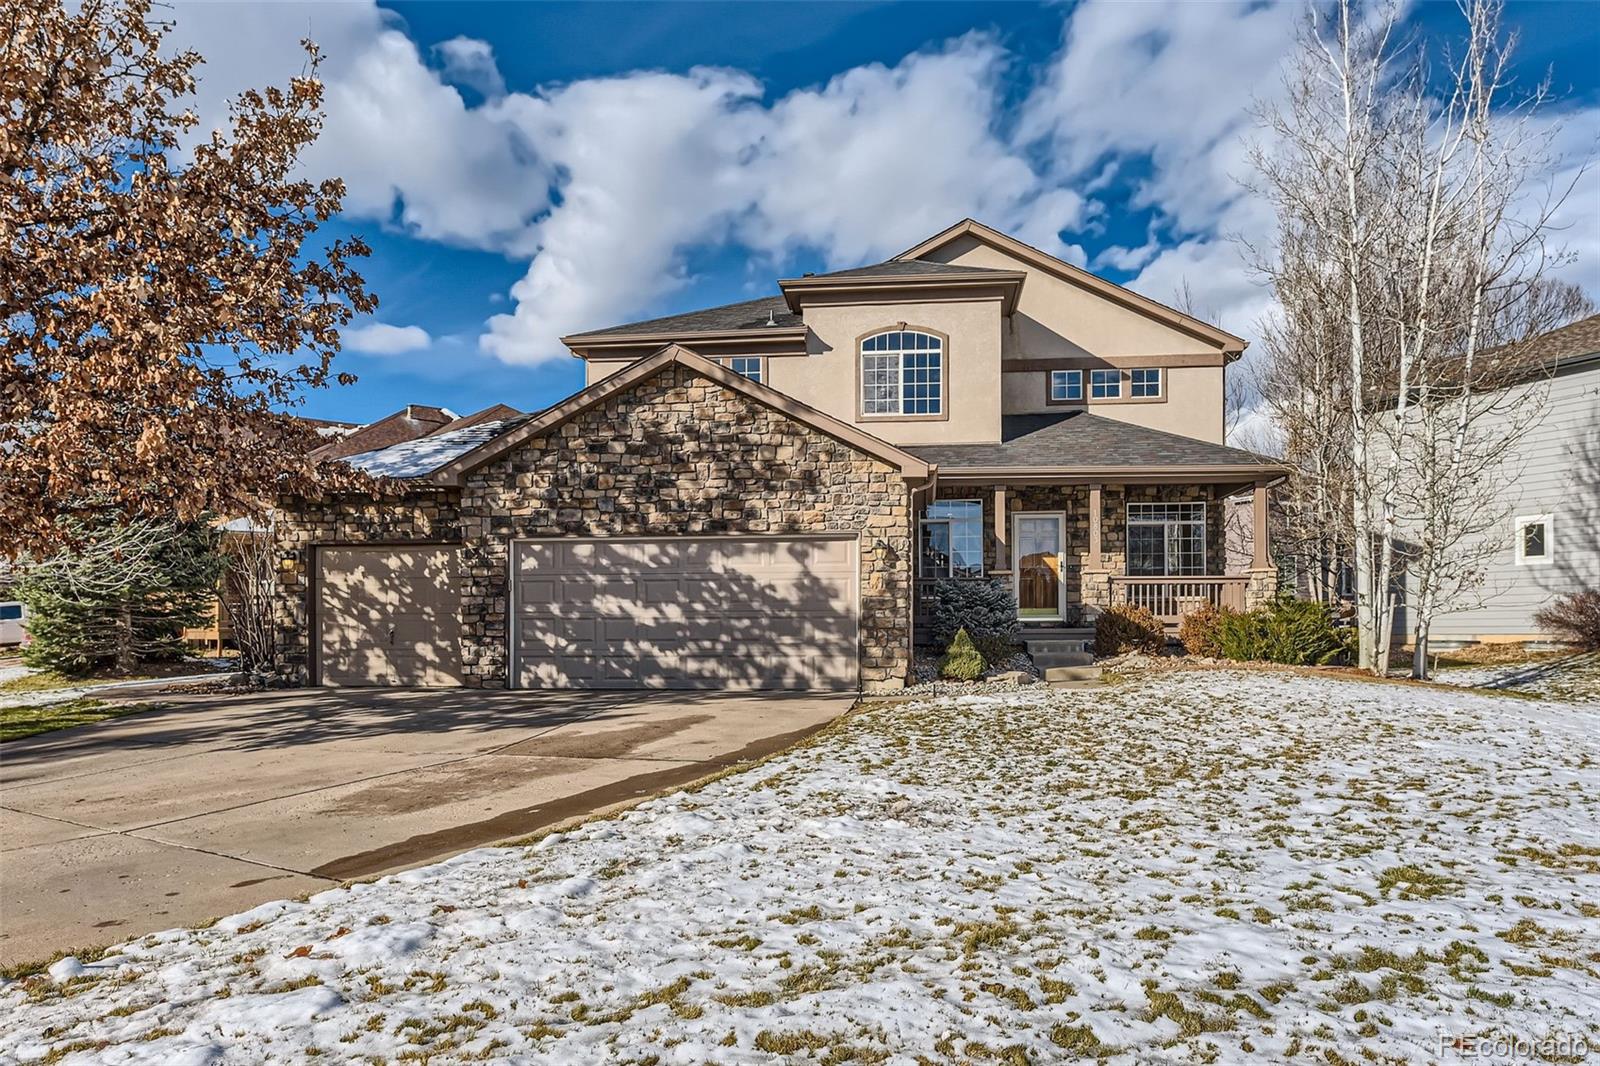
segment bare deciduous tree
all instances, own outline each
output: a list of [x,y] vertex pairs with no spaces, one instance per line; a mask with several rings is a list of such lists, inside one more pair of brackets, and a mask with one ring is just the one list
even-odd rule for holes
[[1512,43],[1501,30],[1499,0],[1463,0],[1464,47],[1436,80],[1420,44],[1397,42],[1397,10],[1359,8],[1350,0],[1337,0],[1328,19],[1314,7],[1303,26],[1284,104],[1263,113],[1270,143],[1255,154],[1261,185],[1279,215],[1279,246],[1262,263],[1282,307],[1282,322],[1269,333],[1265,392],[1301,469],[1310,471],[1298,511],[1316,522],[1347,506],[1349,519],[1327,524],[1353,557],[1361,665],[1375,673],[1387,671],[1399,582],[1411,581],[1418,638],[1415,669],[1425,673],[1427,629],[1436,612],[1468,599],[1481,584],[1483,559],[1501,546],[1492,543],[1510,477],[1505,458],[1542,412],[1538,389],[1504,389],[1517,342],[1559,324],[1577,305],[1554,291],[1546,273],[1562,254],[1550,246],[1551,218],[1563,191],[1533,200],[1529,189],[1550,168],[1549,130],[1534,123],[1544,92],[1509,101],[1505,62]]

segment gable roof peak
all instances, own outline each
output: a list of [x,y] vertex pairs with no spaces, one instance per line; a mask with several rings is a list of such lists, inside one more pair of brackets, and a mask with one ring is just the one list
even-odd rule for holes
[[969,236],[1028,265],[1093,292],[1114,302],[1216,346],[1232,359],[1241,354],[1249,342],[1216,326],[1101,277],[1086,269],[1076,266],[972,218],[968,217],[895,256],[895,260],[919,260],[959,238]]

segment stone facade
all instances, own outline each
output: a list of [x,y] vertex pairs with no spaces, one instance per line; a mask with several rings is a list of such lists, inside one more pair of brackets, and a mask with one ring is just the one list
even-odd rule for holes
[[[859,535],[861,683],[868,692],[901,688],[909,671],[913,541],[909,490],[896,468],[675,363],[656,374],[467,474],[455,501],[435,503],[433,514],[407,500],[357,505],[300,503],[292,520],[300,568],[309,564],[309,544],[337,541],[414,539],[453,539],[463,543],[461,579],[463,675],[468,686],[500,688],[508,685],[508,602],[510,543],[516,537],[849,533]],[[301,572],[280,588],[285,622],[280,641],[306,663],[306,583]],[[373,507],[391,512],[381,521],[369,515]]]
[[381,497],[343,497],[331,500],[281,499],[275,515],[278,558],[274,611],[280,673],[298,684],[310,682],[311,600],[316,545],[406,543],[459,543],[461,538],[459,492],[441,489]]

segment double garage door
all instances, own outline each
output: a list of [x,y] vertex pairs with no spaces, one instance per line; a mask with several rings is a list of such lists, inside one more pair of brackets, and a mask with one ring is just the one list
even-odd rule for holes
[[544,540],[514,542],[512,553],[512,684],[521,688],[854,689],[857,684],[857,544],[854,538],[790,537],[677,537],[652,539]]
[[[853,537],[760,537],[520,540],[511,545],[510,681],[519,688],[855,689],[858,675],[858,544]],[[320,549],[317,604],[319,675],[323,684],[446,686],[460,684],[458,547],[385,547]]]

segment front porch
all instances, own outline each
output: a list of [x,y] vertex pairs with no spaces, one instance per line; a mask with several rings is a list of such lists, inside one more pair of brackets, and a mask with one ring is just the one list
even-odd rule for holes
[[[1156,474],[1114,483],[1064,477],[1052,482],[1034,478],[983,484],[959,475],[944,476],[918,507],[916,626],[921,633],[927,620],[928,594],[941,579],[1000,580],[1011,583],[1025,631],[1092,625],[1099,612],[1114,605],[1131,604],[1144,607],[1171,628],[1202,604],[1245,611],[1269,600],[1277,589],[1277,573],[1271,562],[1267,528],[1267,477],[1251,480],[1161,480]],[[1230,513],[1245,513],[1227,502],[1243,493],[1250,494],[1249,521],[1228,522]],[[1228,568],[1230,539],[1235,553],[1247,548],[1243,566]]]

